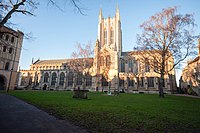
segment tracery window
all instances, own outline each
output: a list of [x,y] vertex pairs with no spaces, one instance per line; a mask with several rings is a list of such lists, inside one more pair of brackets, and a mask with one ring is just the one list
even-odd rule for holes
[[102,86],[108,86],[108,83],[105,77],[103,75],[102,77]]
[[47,83],[49,78],[49,74],[47,73],[45,73],[44,76],[44,82]]
[[51,85],[55,85],[57,76],[58,75],[54,72],[52,75]]
[[83,74],[79,73],[77,75],[77,85],[82,85],[82,75]]
[[110,40],[111,44],[114,44],[114,30],[115,29],[111,28],[110,35]]
[[107,30],[105,28],[104,33],[104,45],[108,44],[107,43]]
[[87,75],[86,78],[86,86],[92,86],[92,76],[91,75]]
[[148,86],[149,87],[154,87],[154,77],[149,77],[147,78]]
[[73,73],[71,71],[68,75],[68,86],[72,86],[73,84]]
[[59,85],[62,85],[63,87],[64,83],[65,75],[63,71],[60,75],[60,78]]
[[109,54],[106,58],[106,66],[110,66],[110,57]]

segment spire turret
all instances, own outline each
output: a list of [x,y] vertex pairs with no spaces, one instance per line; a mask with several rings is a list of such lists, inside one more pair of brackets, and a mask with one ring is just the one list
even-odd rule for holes
[[99,22],[101,22],[103,18],[102,12],[102,8],[100,8],[99,18]]
[[118,5],[116,7],[116,17],[119,21],[120,19],[120,15]]

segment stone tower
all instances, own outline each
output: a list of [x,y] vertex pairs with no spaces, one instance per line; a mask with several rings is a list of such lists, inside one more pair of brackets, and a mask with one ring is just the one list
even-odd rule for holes
[[106,79],[107,82],[109,82],[110,86],[114,88],[116,88],[112,85],[116,85],[116,81],[119,81],[115,78],[118,77],[119,67],[119,57],[121,56],[122,50],[122,32],[121,27],[120,16],[118,7],[117,7],[115,16],[113,18],[107,17],[109,18],[104,18],[102,13],[102,9],[100,9],[99,19],[98,28],[98,34],[96,43],[94,51],[94,60],[93,65],[96,75],[101,75],[99,78],[98,76],[96,80],[101,80]]

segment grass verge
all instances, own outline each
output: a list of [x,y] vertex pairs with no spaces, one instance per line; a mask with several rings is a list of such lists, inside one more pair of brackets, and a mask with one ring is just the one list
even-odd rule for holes
[[58,91],[59,92],[51,91],[12,91],[8,93],[13,95],[50,113],[55,115],[60,118],[69,120],[76,124],[85,128],[92,132],[200,132],[200,99],[191,98],[187,97],[181,97],[170,95],[166,95],[166,97],[162,99],[157,96],[159,95],[141,94],[121,94],[118,96],[108,96],[102,93],[91,92],[88,94],[89,98],[88,100],[74,99],[72,97],[72,92]]

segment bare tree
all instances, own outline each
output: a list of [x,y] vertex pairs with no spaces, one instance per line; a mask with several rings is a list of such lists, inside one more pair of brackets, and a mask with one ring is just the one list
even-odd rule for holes
[[[9,24],[8,21],[12,16],[13,14],[18,13],[23,13],[21,14],[26,15],[35,16],[34,11],[38,7],[39,3],[39,0],[1,0],[0,3],[0,27],[4,26],[6,23],[7,25]],[[80,0],[62,0],[65,1],[69,1],[71,3],[75,10],[76,10],[83,15],[84,15],[83,11],[83,7],[82,9],[81,6]],[[64,9],[61,9],[61,5],[59,5],[57,0],[47,0],[47,3],[52,5],[62,10]]]
[[34,16],[33,11],[38,8],[37,7],[39,3],[37,1],[33,0],[2,0],[0,4],[0,10],[1,14],[0,19],[0,27],[4,26],[12,16],[15,13],[21,13],[25,15],[29,15]]
[[[92,66],[93,62],[93,58],[91,58],[93,54],[93,49],[92,51],[91,43],[86,44],[86,45],[78,43],[76,45],[76,51],[72,52],[72,56],[71,54],[72,59],[70,60],[69,67],[72,71],[74,71],[75,74],[81,74],[81,75],[83,78],[83,89],[85,89],[86,77],[87,76],[88,76],[90,69]],[[76,88],[76,85],[75,86]]]
[[[143,29],[143,32],[139,35],[137,35],[137,42],[138,46],[136,49],[141,51],[141,60],[147,64],[148,64],[155,68],[157,68],[153,70],[160,75],[159,86],[159,91],[160,97],[164,97],[163,89],[164,87],[164,76],[174,69],[175,67],[176,66],[188,56],[194,53],[193,47],[195,49],[195,45],[194,41],[196,41],[198,37],[198,36],[193,35],[194,33],[194,28],[196,24],[194,22],[194,18],[192,14],[184,14],[186,15],[177,14],[177,8],[175,7],[171,7],[169,8],[163,9],[162,12],[156,14],[150,17],[149,21],[145,21],[142,25],[139,26]],[[173,61],[171,67],[169,64],[167,69],[166,67],[169,60]]]

